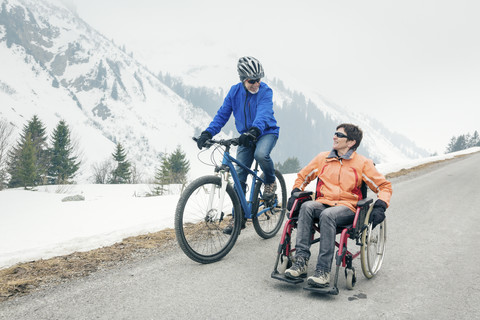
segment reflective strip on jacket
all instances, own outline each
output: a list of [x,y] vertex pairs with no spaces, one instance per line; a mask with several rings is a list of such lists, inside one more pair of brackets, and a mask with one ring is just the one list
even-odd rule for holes
[[339,158],[333,150],[330,152],[323,152],[319,154],[305,167],[298,173],[293,188],[297,188],[304,190],[307,185],[316,178],[320,179],[318,186],[316,197],[316,201],[330,206],[345,205],[355,212],[356,204],[361,198],[361,185],[363,180],[371,190],[376,193],[378,198],[382,200],[389,205],[392,192],[392,188],[391,184],[374,166],[373,161],[351,150],[345,155]]
[[279,128],[276,120],[274,116],[273,105],[273,93],[271,88],[266,84],[261,81],[259,90],[256,94],[252,94],[245,89],[243,83],[239,83],[231,87],[222,105],[207,129],[213,136],[220,132],[223,127],[227,122],[233,112],[235,121],[235,125],[239,133],[243,133],[247,131],[252,127],[257,127],[260,131],[260,136],[267,134],[279,134]]

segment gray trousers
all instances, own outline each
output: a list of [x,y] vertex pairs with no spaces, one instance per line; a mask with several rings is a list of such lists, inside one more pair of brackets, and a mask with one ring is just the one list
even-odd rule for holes
[[296,255],[309,259],[310,257],[311,236],[313,232],[313,222],[315,218],[319,218],[320,232],[321,238],[316,268],[319,271],[330,272],[335,248],[336,227],[347,225],[353,223],[355,214],[352,210],[345,206],[336,206],[330,207],[319,202],[315,201],[309,201],[302,204],[299,214],[296,242]]

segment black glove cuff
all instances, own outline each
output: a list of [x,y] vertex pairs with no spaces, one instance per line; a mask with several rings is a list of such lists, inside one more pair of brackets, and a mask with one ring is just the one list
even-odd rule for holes
[[296,192],[301,192],[301,189],[297,188],[295,188],[291,191],[291,195],[292,195]]
[[377,199],[374,205],[374,209],[375,207],[379,207],[385,210],[387,209],[387,205],[383,200],[379,199]]
[[212,138],[212,134],[208,131],[207,132],[206,130],[202,132],[201,135],[202,136],[207,136],[209,140],[210,139]]
[[261,132],[259,131],[261,130],[256,127],[252,127],[249,129],[249,133],[256,137],[257,138],[260,134]]

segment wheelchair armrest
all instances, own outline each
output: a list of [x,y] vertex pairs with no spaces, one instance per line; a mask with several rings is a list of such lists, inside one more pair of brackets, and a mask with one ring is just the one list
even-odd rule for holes
[[292,197],[295,198],[300,198],[308,196],[310,196],[314,193],[311,191],[299,191],[301,192],[296,192],[292,194]]
[[370,205],[373,201],[373,199],[371,198],[367,198],[363,199],[359,201],[358,200],[357,207],[362,207],[368,205]]

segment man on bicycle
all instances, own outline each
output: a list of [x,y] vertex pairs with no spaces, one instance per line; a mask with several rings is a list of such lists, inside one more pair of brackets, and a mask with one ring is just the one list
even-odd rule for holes
[[[263,67],[257,59],[246,55],[238,60],[237,68],[240,79],[240,83],[232,86],[217,113],[207,129],[203,131],[197,141],[198,148],[202,149],[207,141],[220,132],[233,113],[237,130],[240,134],[240,144],[237,150],[237,160],[249,168],[252,164],[254,159],[258,162],[265,176],[264,199],[273,199],[276,189],[274,163],[270,156],[278,138],[279,132],[273,109],[273,93],[271,88],[260,79],[264,77]],[[245,194],[248,173],[242,168],[237,166],[236,169]],[[228,234],[232,233],[233,225],[229,225],[223,231]],[[242,230],[245,226],[245,220],[242,225]]]
[[[306,201],[300,208],[296,241],[295,264],[285,271],[285,276],[293,279],[307,276],[307,263],[310,257],[310,243],[314,219],[319,219],[319,223],[321,238],[318,258],[314,275],[308,278],[308,284],[317,287],[324,287],[329,285],[331,267],[334,253],[336,230],[337,226],[343,226],[353,223],[356,206],[362,195],[361,189],[362,181],[366,183],[370,189],[376,193],[378,198],[375,203],[371,215],[374,227],[385,219],[385,211],[389,203],[392,193],[391,183],[375,168],[373,161],[357,153],[356,150],[360,144],[363,136],[361,129],[352,124],[340,124],[336,129],[333,139],[333,149],[319,154],[305,167],[298,173],[293,188],[292,194],[302,190],[312,181],[318,177],[315,201]],[[289,198],[289,206],[293,203],[294,198]]]

